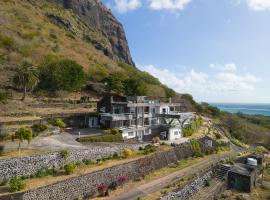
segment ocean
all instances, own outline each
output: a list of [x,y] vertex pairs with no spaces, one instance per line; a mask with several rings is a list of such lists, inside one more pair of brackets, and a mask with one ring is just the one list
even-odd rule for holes
[[232,113],[242,112],[243,113],[253,115],[261,115],[270,116],[270,104],[245,104],[237,103],[239,104],[227,103],[210,103],[210,104],[219,108],[220,110]]

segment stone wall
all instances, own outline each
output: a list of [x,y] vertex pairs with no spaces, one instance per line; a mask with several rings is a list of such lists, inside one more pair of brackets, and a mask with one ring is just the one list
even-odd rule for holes
[[38,199],[41,200],[58,199],[56,200],[68,199],[72,200],[78,197],[89,198],[97,193],[96,185],[103,183],[108,186],[113,182],[117,181],[120,176],[126,176],[128,180],[133,180],[138,178],[143,177],[153,171],[159,169],[184,158],[192,156],[194,152],[190,144],[186,143],[178,146],[172,149],[165,152],[161,152],[133,161],[124,164],[118,165],[98,171],[76,177],[70,178],[66,180],[62,181],[46,186],[34,189],[24,192],[18,194],[2,196],[0,198],[2,200],[34,200]]
[[179,191],[175,192],[172,192],[165,196],[160,199],[163,200],[169,200],[174,199],[183,200],[187,200],[194,195],[201,189],[204,187],[205,187],[206,181],[211,179],[213,176],[214,175],[213,170],[211,170],[209,171],[203,175],[197,178],[188,184],[183,188]]
[[56,152],[48,154],[40,155],[36,155],[25,157],[20,157],[8,159],[0,159],[0,182],[5,178],[9,178],[17,176],[28,176],[36,173],[38,170],[50,168],[54,167],[57,168],[63,167],[65,164],[73,162],[81,162],[84,160],[95,160],[100,159],[106,156],[112,155],[116,151],[119,155],[123,150],[124,148],[128,148],[134,150],[138,150],[139,146],[143,146],[146,144],[129,144],[121,143],[110,146],[101,146],[93,145],[88,147],[90,148],[83,150],[84,149],[72,150],[68,150],[68,155],[66,158],[62,156],[60,152]]

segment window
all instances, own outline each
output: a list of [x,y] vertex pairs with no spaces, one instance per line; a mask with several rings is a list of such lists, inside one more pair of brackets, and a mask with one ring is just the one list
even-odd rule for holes
[[134,136],[134,133],[132,132],[128,132],[128,136],[130,137]]
[[130,107],[130,113],[135,113],[135,107]]
[[163,114],[167,113],[166,112],[166,108],[163,108],[162,111]]
[[176,132],[175,130],[174,135],[177,136],[179,132],[177,130]]
[[116,106],[114,107],[113,108],[113,113],[115,114],[119,114],[123,113],[123,108],[121,107]]

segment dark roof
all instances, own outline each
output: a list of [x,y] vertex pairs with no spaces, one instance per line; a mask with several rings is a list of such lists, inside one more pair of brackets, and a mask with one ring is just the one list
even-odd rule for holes
[[231,169],[230,172],[231,172],[247,176],[249,176],[253,173],[256,168],[257,167],[255,167],[248,165],[240,163],[236,163]]

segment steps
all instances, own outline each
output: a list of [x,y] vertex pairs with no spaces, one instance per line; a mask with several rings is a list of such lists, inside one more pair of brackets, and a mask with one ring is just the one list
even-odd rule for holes
[[221,164],[217,167],[216,172],[216,178],[217,178],[222,181],[224,181],[228,173],[228,172],[231,168],[231,166],[227,164]]

